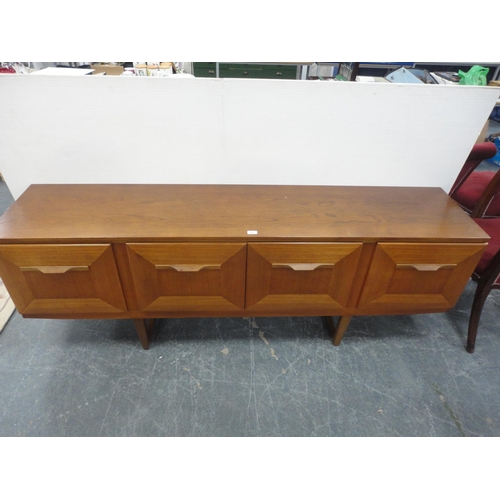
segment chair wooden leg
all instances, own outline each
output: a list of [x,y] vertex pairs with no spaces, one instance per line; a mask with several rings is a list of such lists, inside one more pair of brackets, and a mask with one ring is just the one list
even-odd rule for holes
[[332,317],[328,316],[325,319],[330,330],[332,334],[332,341],[335,346],[339,345],[350,322],[352,316],[342,316],[336,326],[333,321]]
[[138,335],[142,345],[145,350],[149,349],[150,336],[154,322],[154,319],[145,320],[143,319],[133,319],[134,324]]
[[474,351],[476,337],[481,314],[485,301],[491,290],[491,286],[485,286],[489,283],[482,283],[480,281],[477,287],[472,306],[470,315],[466,351],[472,354]]

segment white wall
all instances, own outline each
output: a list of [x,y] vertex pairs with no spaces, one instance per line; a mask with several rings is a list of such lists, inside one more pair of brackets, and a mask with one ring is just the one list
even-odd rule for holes
[[32,183],[212,183],[436,186],[449,189],[489,115],[498,96],[498,89],[481,87],[277,80],[130,78],[121,77],[4,75],[0,77],[0,169],[15,199]]

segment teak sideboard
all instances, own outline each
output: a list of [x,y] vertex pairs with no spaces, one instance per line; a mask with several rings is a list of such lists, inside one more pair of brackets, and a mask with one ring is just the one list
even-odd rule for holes
[[[133,318],[144,349],[149,347],[148,319],[176,317],[319,315],[330,318],[335,346],[339,344],[352,316],[444,312],[455,305],[483,252],[489,237],[439,188],[308,186],[204,185],[31,185],[0,219],[0,274],[19,312],[27,318]],[[334,328],[332,316],[341,317]]]

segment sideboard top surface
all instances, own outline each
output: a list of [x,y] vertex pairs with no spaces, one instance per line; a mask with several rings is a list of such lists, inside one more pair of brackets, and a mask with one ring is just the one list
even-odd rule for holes
[[446,194],[441,188],[399,187],[215,185],[162,185],[112,184],[90,185],[77,184],[63,185],[39,184],[30,186],[0,219],[0,239],[4,243],[52,242],[189,241],[199,240],[284,241],[376,241],[384,240],[476,242],[489,240],[488,236]]

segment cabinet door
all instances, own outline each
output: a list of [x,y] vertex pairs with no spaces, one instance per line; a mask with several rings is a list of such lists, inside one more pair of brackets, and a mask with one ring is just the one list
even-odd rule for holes
[[405,314],[444,311],[454,306],[484,251],[486,244],[438,244],[398,243],[379,243],[376,247],[361,296],[358,305],[358,310],[364,314]]
[[308,314],[329,315],[339,314],[347,305],[361,250],[362,243],[253,243],[248,245],[248,258],[246,308],[250,314],[254,312],[271,314],[304,315]]
[[207,314],[240,311],[244,308],[246,245],[238,243],[169,243],[147,244],[139,243],[135,244],[126,244],[139,310],[146,312],[172,312],[183,313],[187,315],[205,313]]
[[216,76],[216,69],[198,68],[195,71],[195,75],[196,77],[209,78],[215,78]]
[[274,79],[296,79],[297,70],[297,66],[290,66],[280,65],[274,66],[265,66],[263,69],[263,78]]
[[216,62],[193,62],[193,72],[196,77],[205,77],[214,78],[216,75]]
[[249,67],[230,67],[226,75],[227,78],[263,78],[263,72],[261,68],[257,67],[253,67],[247,66]]
[[0,245],[0,274],[19,312],[26,316],[47,315],[80,315],[100,313],[118,313],[127,309],[111,245]]

